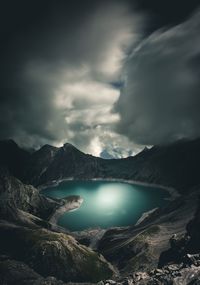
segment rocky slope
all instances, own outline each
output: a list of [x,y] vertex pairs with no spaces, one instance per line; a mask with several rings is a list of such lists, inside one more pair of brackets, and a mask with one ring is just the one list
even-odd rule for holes
[[6,208],[5,205],[6,204],[15,209],[18,209],[32,214],[42,218],[48,218],[59,204],[57,201],[47,198],[44,196],[39,194],[39,191],[31,185],[26,185],[16,178],[10,175],[6,169],[0,168],[0,202],[1,206],[0,209]]
[[44,277],[53,276],[64,281],[89,282],[93,282],[113,276],[114,270],[110,264],[99,254],[84,246],[79,244],[74,238],[66,234],[53,232],[42,228],[34,229],[27,227],[23,227],[12,224],[0,223],[0,233],[1,237],[0,250],[1,254],[5,255],[9,255],[12,259],[24,262],[26,264],[31,268]]
[[[90,282],[95,282],[96,277],[102,279],[97,285],[129,285],[133,284],[140,285],[198,285],[200,281],[200,267],[199,240],[200,236],[198,231],[200,224],[199,214],[200,210],[200,204],[197,198],[198,208],[193,217],[189,209],[191,205],[191,201],[186,205],[186,201],[182,201],[178,208],[169,209],[169,207],[163,210],[161,215],[151,217],[139,228],[125,228],[109,230],[102,239],[99,244],[100,251],[102,251],[102,242],[104,250],[109,249],[106,253],[115,265],[117,264],[120,272],[112,277],[106,278],[108,272],[113,272],[112,268],[101,255],[99,261],[99,253],[95,253],[86,247],[82,246],[73,238],[65,234],[56,233],[40,228],[36,229],[32,229],[11,224],[0,223],[0,232],[2,240],[0,247],[0,277],[3,284],[13,285],[24,284],[41,284],[60,285],[70,280],[81,282],[87,281],[87,273]],[[99,273],[95,272],[95,258],[97,258],[97,264],[104,264]],[[92,256],[92,261],[90,264],[85,256],[86,252],[88,257]],[[68,253],[75,251],[74,256]],[[24,251],[21,250],[22,243]],[[72,261],[75,265],[71,266]],[[187,221],[183,222],[186,217]],[[191,216],[187,216],[189,212]],[[186,228],[183,226],[187,224]]]
[[45,173],[49,166],[54,160],[56,154],[58,150],[58,148],[48,145],[44,145],[42,148],[32,154],[29,159],[29,163],[27,168],[24,172],[23,170],[24,176],[24,180],[28,182],[33,185],[37,185],[40,180],[42,179],[42,175]]
[[[31,185],[25,185],[20,181],[14,177],[9,175],[6,170],[1,169],[0,180],[0,235],[1,239],[0,246],[0,254],[3,259],[0,263],[0,270],[5,284],[13,284],[9,280],[10,276],[8,273],[10,268],[19,267],[23,273],[19,279],[23,276],[25,284],[29,284],[26,279],[36,278],[45,282],[45,278],[49,276],[53,276],[64,281],[81,281],[94,282],[111,277],[115,274],[114,268],[105,260],[103,256],[80,244],[71,236],[63,230],[51,224],[48,220],[54,213],[66,203],[65,199],[57,200],[49,199],[39,194],[39,191]],[[76,196],[71,198],[70,205],[74,200],[78,201]],[[31,274],[29,278],[28,277],[29,272]]]
[[[199,200],[200,191],[199,182],[200,140],[182,141],[166,146],[158,146],[142,152],[136,156],[125,159],[111,160],[105,160],[82,153],[70,144],[66,144],[60,148],[46,146],[31,154],[23,151],[12,141],[0,142],[0,235],[1,239],[0,248],[0,275],[2,284],[64,284],[63,282],[100,282],[99,284],[121,284],[125,285],[138,284],[191,284],[199,284],[200,260],[199,255],[200,249],[199,245],[200,205],[196,211]],[[53,227],[48,221],[59,207],[64,206],[64,201],[44,198],[33,186],[24,184],[12,175],[37,186],[54,180],[72,177],[80,179],[101,178],[115,178],[135,180],[151,183],[156,183],[177,188],[183,195],[170,203],[164,208],[153,211],[137,226],[122,228],[114,228],[102,231],[98,230],[71,234],[60,228]],[[6,159],[10,148],[12,148],[11,155]]]
[[[137,270],[132,266],[132,271],[124,277],[116,278],[116,280],[107,280],[101,283],[103,284],[112,285],[122,284],[125,285],[129,284],[144,285],[200,285],[200,249],[199,245],[200,235],[199,229],[200,225],[200,201],[198,201],[198,206],[194,216],[189,222],[186,227],[187,230],[183,233],[175,234],[170,238],[169,243],[169,249],[163,252],[160,256],[159,264],[153,268],[149,268],[144,271],[142,267]],[[141,267],[143,264],[142,260],[139,261]],[[173,231],[178,233],[178,230]],[[158,242],[157,244],[158,248],[159,246]]]
[[45,278],[36,272],[23,262],[12,259],[7,256],[1,254],[0,259],[0,284],[15,285],[42,285],[46,284],[51,285],[61,285],[65,284],[61,281],[59,281],[54,277],[49,277]]
[[103,237],[98,241],[97,248],[108,260],[117,266],[122,275],[128,275],[133,270],[137,271],[153,269],[158,266],[160,259],[161,252],[168,250],[170,245],[169,240],[173,234],[180,235],[185,234],[187,223],[192,219],[197,207],[199,191],[196,191],[188,196],[184,197],[172,202],[167,206],[151,214],[144,222],[137,226],[122,228],[114,228],[106,231]]

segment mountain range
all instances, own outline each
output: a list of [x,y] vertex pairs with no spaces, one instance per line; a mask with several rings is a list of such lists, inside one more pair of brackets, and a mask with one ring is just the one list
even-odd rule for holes
[[[67,143],[59,148],[47,145],[34,152],[23,150],[13,140],[0,141],[0,277],[1,284],[20,285],[32,284],[36,285],[49,284],[64,284],[70,282],[85,282],[111,285],[118,284],[130,285],[135,284],[167,284],[199,284],[200,272],[200,248],[199,244],[200,236],[199,232],[200,220],[200,205],[199,201],[200,189],[199,167],[200,163],[200,139],[188,141],[184,140],[169,144],[145,149],[135,156],[122,159],[104,159],[83,153],[72,145]],[[52,199],[42,196],[37,188],[59,180],[68,179],[120,179],[161,185],[176,189],[180,196],[163,207],[148,214],[138,225],[104,230],[100,229],[93,229],[81,232],[73,233],[50,223],[50,217],[66,202],[62,199]]]
[[87,154],[82,152],[72,145],[68,143],[59,148],[49,145],[45,145],[35,152],[31,153],[22,149],[12,140],[4,141],[0,141],[0,165],[4,166],[15,176],[24,182],[37,186],[48,183],[54,180],[58,180],[68,178],[80,179],[103,178],[114,178],[139,181],[158,184],[176,188],[179,192],[183,193],[187,192],[190,188],[199,184],[199,176],[200,148],[200,139],[189,141],[182,140],[171,144],[160,146],[155,146],[150,149],[146,148],[137,155],[122,159],[104,159]]

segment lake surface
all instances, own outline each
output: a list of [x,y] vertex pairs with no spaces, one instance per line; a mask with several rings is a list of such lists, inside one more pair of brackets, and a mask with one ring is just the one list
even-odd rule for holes
[[55,198],[63,198],[72,195],[80,195],[84,200],[80,208],[73,211],[64,213],[58,221],[59,225],[73,231],[83,230],[89,228],[95,228],[97,227],[106,228],[114,226],[123,226],[134,225],[141,216],[142,213],[163,205],[167,203],[166,197],[170,197],[168,193],[162,189],[146,186],[118,182],[92,181],[65,181],[56,186],[42,190],[42,194]]

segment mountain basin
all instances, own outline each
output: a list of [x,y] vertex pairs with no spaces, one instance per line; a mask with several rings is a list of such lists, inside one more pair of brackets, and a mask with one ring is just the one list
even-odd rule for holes
[[142,214],[155,208],[163,206],[166,204],[169,197],[169,193],[161,188],[153,186],[144,186],[125,182],[101,181],[75,181],[64,181],[55,186],[48,187],[42,190],[43,195],[54,198],[63,198],[68,196],[77,195],[81,196],[83,198],[83,202],[79,208],[75,210],[63,213],[57,222],[59,225],[72,231],[79,231],[91,228],[106,228],[120,226],[125,226],[134,225],[142,215]]

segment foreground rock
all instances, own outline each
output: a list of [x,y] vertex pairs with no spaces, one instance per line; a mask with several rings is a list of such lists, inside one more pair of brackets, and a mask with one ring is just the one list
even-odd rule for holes
[[[103,279],[112,277],[115,273],[113,267],[105,260],[103,256],[80,244],[70,235],[63,233],[64,229],[53,226],[44,218],[48,219],[55,213],[59,213],[59,209],[66,209],[66,199],[56,200],[49,199],[39,194],[38,190],[32,186],[24,184],[17,179],[9,175],[6,171],[0,173],[0,233],[1,240],[0,245],[0,254],[9,256],[9,261],[2,260],[0,270],[7,281],[2,283],[16,285],[16,279],[13,284],[10,277],[19,277],[19,284],[49,284],[62,284],[57,282],[60,280],[67,282],[71,281],[78,282],[96,282]],[[70,197],[68,203],[68,209],[81,204],[81,197]],[[55,280],[51,279],[51,281],[43,279],[49,276],[53,276]],[[27,282],[28,275],[30,275],[29,281]],[[20,265],[15,262],[23,262]],[[18,268],[21,273],[17,274]],[[36,279],[38,283],[34,283]]]
[[194,228],[199,229],[200,223],[199,215],[200,211],[200,202],[197,210],[193,219],[188,223],[187,228],[185,235],[173,235],[170,240],[171,247],[166,251],[161,254],[159,268],[155,268],[151,270],[143,271],[138,271],[130,273],[128,277],[118,278],[115,280],[110,280],[102,281],[101,284],[110,285],[129,285],[133,284],[140,285],[200,285],[200,260],[199,241],[200,235],[199,231]]
[[142,272],[138,271],[131,274],[127,277],[114,280],[106,280],[101,282],[102,285],[133,285],[131,284],[140,285],[199,285],[200,283],[200,266],[191,265],[191,266],[181,264],[181,265],[176,264],[172,264],[170,265],[165,267],[161,269],[155,269],[149,272]]
[[[134,227],[118,228],[108,229],[103,236],[98,242],[97,246],[97,250],[103,254],[107,260],[108,260],[117,267],[122,275],[126,276],[135,271],[148,271],[157,267],[160,261],[160,256],[163,251],[168,251],[171,245],[169,241],[171,237],[175,234],[179,236],[185,235],[187,225],[192,219],[197,208],[199,191],[195,191],[186,197],[182,197],[168,204],[167,206],[153,212],[140,224]],[[166,264],[169,259],[161,264]],[[171,260],[169,261],[177,262],[177,260]]]
[[45,278],[40,275],[33,270],[28,266],[22,262],[11,259],[9,257],[5,256],[0,256],[0,284],[13,285],[63,285],[65,284],[61,281],[60,281],[53,277],[49,277]]
[[43,276],[53,276],[64,281],[89,282],[87,281],[94,282],[113,276],[114,270],[112,266],[99,254],[86,247],[81,245],[72,237],[68,235],[60,233],[56,233],[43,229],[31,229],[26,227],[22,227],[11,224],[0,223],[0,230],[1,241],[0,246],[0,253],[11,256],[13,259],[22,261],[25,263],[35,271]]
[[56,210],[54,209],[60,206],[59,201],[51,199],[39,194],[39,192],[36,188],[31,185],[26,185],[16,178],[10,175],[6,169],[0,168],[0,208],[4,207],[5,209],[5,204],[7,204],[11,207],[27,212],[42,218],[46,219]]

